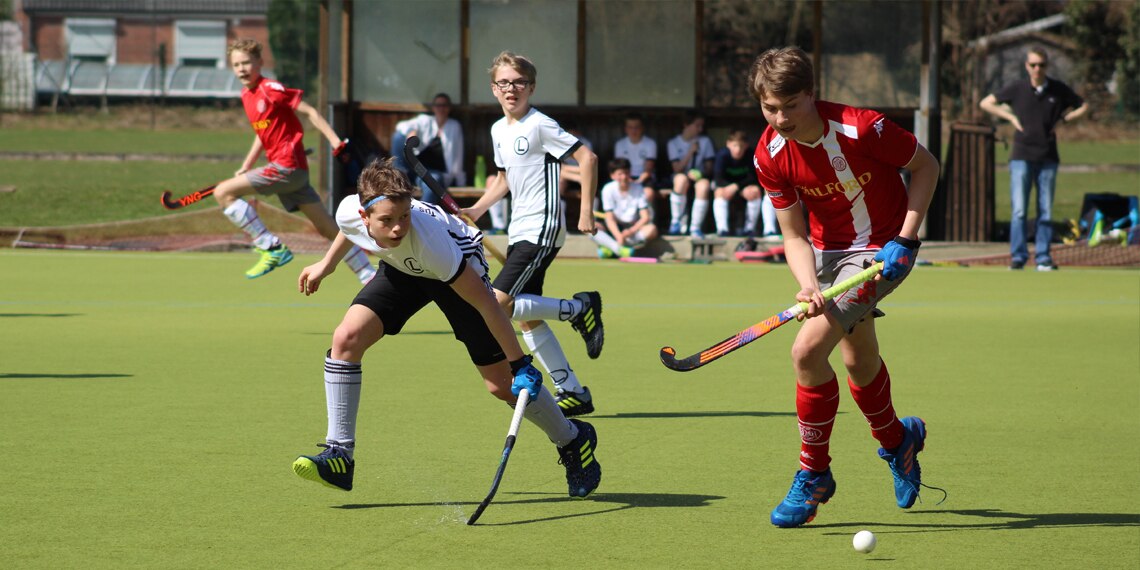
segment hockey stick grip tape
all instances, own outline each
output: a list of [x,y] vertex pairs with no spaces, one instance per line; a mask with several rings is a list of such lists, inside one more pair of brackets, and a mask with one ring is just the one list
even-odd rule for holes
[[[821,293],[825,301],[830,301],[847,291],[875,277],[883,269],[883,262],[876,262],[875,264],[843,281],[834,285]],[[792,317],[808,311],[809,306],[808,302],[801,302],[788,309]]]

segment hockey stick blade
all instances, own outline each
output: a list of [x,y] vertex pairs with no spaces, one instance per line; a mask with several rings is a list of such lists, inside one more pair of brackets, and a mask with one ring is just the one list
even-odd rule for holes
[[525,408],[529,400],[529,390],[523,389],[519,394],[503,451],[489,492],[467,521],[466,525],[474,525],[493,499],[501,482],[510,455],[515,443]]
[[[746,329],[702,351],[678,360],[675,348],[668,346],[661,348],[659,356],[663,364],[669,369],[684,372],[699,368],[758,339],[793,319],[807,310],[809,304],[801,302]],[[865,270],[833,286],[822,292],[825,301],[829,301],[871,279],[882,269],[883,263],[877,262]]]
[[[412,135],[406,139],[403,151],[406,162],[410,165],[417,176],[426,183],[431,190],[438,196],[445,209],[453,215],[460,218],[470,226],[477,227],[476,223],[468,216],[463,213],[451,194],[432,176],[428,172],[426,168],[420,161],[413,150],[421,144],[418,136]],[[482,246],[501,264],[505,264],[506,258],[499,249],[485,239]]]
[[164,208],[170,210],[179,209],[198,202],[213,194],[215,189],[216,185],[212,185],[208,187],[194,192],[180,198],[174,199],[170,191],[164,191],[161,195],[161,202]]

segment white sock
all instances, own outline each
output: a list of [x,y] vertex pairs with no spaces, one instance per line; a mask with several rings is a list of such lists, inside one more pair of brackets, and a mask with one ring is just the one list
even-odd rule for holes
[[775,209],[769,197],[765,195],[762,200],[763,235],[773,235],[778,233],[777,218]]
[[551,441],[560,448],[566,446],[577,437],[577,428],[571,421],[566,418],[554,399],[550,391],[542,386],[538,395],[529,402],[524,412],[524,417],[544,432]]
[[555,387],[570,391],[581,392],[581,384],[571,368],[565,355],[554,333],[545,322],[536,327],[522,333],[523,339],[532,354],[547,372]]
[[353,245],[342,261],[354,272],[362,283],[368,283],[376,273],[366,252],[360,247]]
[[326,442],[334,442],[345,447],[351,458],[355,442],[356,420],[359,406],[362,378],[361,363],[336,360],[326,355],[324,369],[324,374],[328,420]]
[[229,206],[224,209],[223,213],[228,219],[251,237],[255,246],[266,250],[277,246],[281,243],[277,237],[269,231],[259,217],[255,209],[250,206],[245,200],[237,199]]
[[502,199],[489,207],[487,211],[491,219],[492,227],[496,229],[503,230],[507,229],[507,203],[506,199]]
[[604,231],[599,230],[595,235],[591,236],[594,242],[609,249],[615,253],[620,255],[620,249],[621,247],[614,238]]
[[756,227],[762,205],[762,199],[756,199],[746,201],[745,228],[746,232],[750,231],[756,234]]
[[[717,233],[727,233],[729,230],[729,200],[722,198],[714,198],[713,203],[713,212]],[[694,204],[694,209],[697,207]]]
[[678,194],[672,191],[669,198],[671,210],[671,224],[680,224],[687,205],[687,196],[683,194]]
[[510,319],[517,321],[550,320],[566,321],[583,311],[583,303],[575,299],[560,299],[544,297],[530,294],[522,294],[514,298],[514,309]]
[[706,217],[709,206],[709,200],[705,199],[694,199],[692,210],[692,215],[690,223],[690,233],[694,233],[700,230]]

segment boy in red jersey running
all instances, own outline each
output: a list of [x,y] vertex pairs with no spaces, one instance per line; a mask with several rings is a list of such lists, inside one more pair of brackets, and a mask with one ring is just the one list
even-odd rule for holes
[[[840,388],[828,358],[837,345],[842,353],[852,395],[881,447],[878,452],[893,474],[897,506],[911,508],[919,493],[921,478],[917,455],[924,447],[926,424],[918,417],[897,418],[891,399],[890,376],[880,355],[874,319],[884,314],[875,306],[904,280],[913,266],[919,245],[918,232],[937,184],[939,163],[913,136],[877,112],[815,99],[812,60],[797,46],[764,51],[751,66],[748,85],[768,124],[753,155],[758,179],[770,196],[783,232],[787,263],[801,289],[795,298],[810,305],[793,346],[792,357],[797,384],[796,406],[801,438],[800,468],[785,499],[771,512],[771,522],[778,527],[798,527],[814,519],[818,504],[827,502],[837,489],[830,469],[829,440],[838,407]],[[884,261],[883,271],[877,278],[826,303],[821,291],[868,267],[874,261]],[[904,184],[898,169],[910,170],[910,185]]]
[[[257,278],[292,260],[292,252],[261,222],[256,210],[240,197],[251,194],[278,195],[285,209],[291,212],[300,210],[327,239],[335,239],[339,231],[335,221],[322,205],[318,194],[309,183],[308,164],[303,144],[303,128],[297,115],[304,115],[328,140],[334,149],[334,157],[344,152],[346,144],[316,110],[302,100],[303,91],[288,88],[261,75],[261,45],[253,39],[239,39],[230,44],[227,54],[232,70],[244,87],[241,93],[242,104],[255,134],[252,148],[235,176],[217,185],[213,196],[224,209],[224,215],[252,238],[254,247],[261,257],[257,264],[244,274],[249,278]],[[358,247],[353,247],[343,259],[362,282],[368,282],[375,273],[367,254]],[[264,149],[269,163],[262,168],[252,168]]]

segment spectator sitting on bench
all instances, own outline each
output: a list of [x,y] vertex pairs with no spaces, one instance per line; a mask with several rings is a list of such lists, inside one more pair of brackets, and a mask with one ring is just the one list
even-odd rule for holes
[[651,138],[644,136],[645,128],[643,116],[636,112],[631,112],[626,114],[624,121],[624,131],[627,136],[615,142],[614,151],[614,157],[628,159],[630,166],[630,171],[633,181],[642,186],[650,212],[650,218],[653,219],[653,211],[656,201],[656,159],[658,151],[656,142]]
[[757,181],[752,156],[747,153],[748,140],[743,130],[734,130],[729,134],[724,147],[717,152],[713,172],[714,190],[713,213],[718,237],[726,237],[731,234],[730,221],[730,205],[733,198],[739,194],[745,201],[745,218],[741,234],[747,237],[753,237],[756,232],[756,225],[762,210],[764,214],[764,235],[776,235],[776,216],[775,211],[765,193],[761,190]]
[[658,229],[650,220],[649,210],[641,184],[632,179],[630,161],[624,158],[615,158],[609,162],[609,171],[611,179],[602,189],[601,194],[605,230],[601,229],[591,238],[599,245],[599,257],[630,257],[634,250],[658,236]]
[[690,110],[685,113],[682,132],[667,143],[667,155],[672,164],[673,174],[672,192],[670,196],[671,220],[669,231],[670,236],[683,234],[682,220],[687,204],[689,189],[695,189],[689,234],[695,238],[704,238],[701,227],[707,214],[709,204],[710,184],[709,177],[712,171],[715,149],[712,140],[703,133],[706,118],[700,113]]

